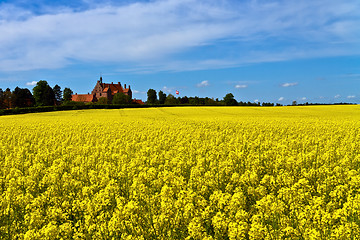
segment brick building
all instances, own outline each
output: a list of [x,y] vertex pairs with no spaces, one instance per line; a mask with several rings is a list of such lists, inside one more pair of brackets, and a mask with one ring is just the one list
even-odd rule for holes
[[99,98],[103,97],[107,98],[109,102],[111,102],[115,94],[121,92],[129,96],[132,100],[132,92],[130,86],[126,87],[126,83],[123,88],[120,82],[114,84],[113,82],[111,83],[103,83],[102,81],[102,77],[100,77],[100,80],[98,80],[92,92],[87,94],[76,94],[72,95],[72,101],[88,103],[89,102],[97,102]]

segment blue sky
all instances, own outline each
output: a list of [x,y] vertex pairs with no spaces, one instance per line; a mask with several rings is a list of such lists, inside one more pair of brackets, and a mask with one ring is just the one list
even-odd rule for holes
[[323,103],[344,102],[360,103],[360,0],[336,0],[200,0],[96,1],[90,0],[76,1],[22,0],[0,1],[0,89],[24,87],[32,89],[37,80],[47,80],[51,86],[70,87],[75,93],[90,93],[101,73],[105,82],[118,82],[131,85],[134,97],[146,100],[146,91],[151,88],[174,94],[177,89],[181,96],[205,96],[222,99],[230,91],[238,101],[290,103],[294,100],[298,102],[319,102]]

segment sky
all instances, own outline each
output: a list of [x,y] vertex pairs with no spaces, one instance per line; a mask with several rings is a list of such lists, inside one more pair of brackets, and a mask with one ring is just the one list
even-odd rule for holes
[[52,87],[57,83],[62,89],[68,87],[78,94],[91,92],[101,74],[104,82],[120,82],[131,86],[134,98],[146,100],[148,88],[174,95],[179,90],[179,96],[196,96],[222,99],[227,93],[232,93],[237,101],[270,102],[285,104],[310,102],[315,103],[336,103],[341,102],[360,103],[360,0],[354,0],[180,0],[120,0],[116,1],[72,0],[0,0],[0,89],[20,87],[32,89],[38,80],[46,80]]

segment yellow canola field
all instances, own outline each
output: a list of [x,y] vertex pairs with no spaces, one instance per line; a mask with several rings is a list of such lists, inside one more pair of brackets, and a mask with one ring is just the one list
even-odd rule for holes
[[360,106],[308,106],[304,107],[192,107],[72,111],[30,114],[0,117],[0,239],[360,239]]

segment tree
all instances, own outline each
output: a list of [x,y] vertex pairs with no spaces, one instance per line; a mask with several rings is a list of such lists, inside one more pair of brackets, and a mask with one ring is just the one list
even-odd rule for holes
[[179,101],[180,101],[180,104],[188,104],[189,102],[189,100],[187,96],[183,96],[185,97],[181,97]]
[[157,98],[156,91],[153,89],[149,89],[147,93],[147,103],[150,104],[155,104],[157,100]]
[[294,106],[298,105],[297,104],[297,101],[293,101],[292,104]]
[[9,88],[7,88],[4,93],[3,96],[3,107],[6,108],[12,108],[13,96],[13,94]]
[[73,92],[70,88],[64,88],[63,95],[63,100],[66,101],[70,101],[72,100],[72,96]]
[[54,96],[55,94],[55,100],[58,102],[56,103],[60,103],[62,100],[62,93],[61,88],[60,86],[56,84],[53,88]]
[[165,104],[170,105],[174,105],[178,104],[178,100],[171,94],[170,94],[166,97]]
[[159,98],[159,102],[160,104],[164,104],[167,96],[166,95],[165,93],[164,93],[160,90],[158,94]]
[[190,97],[189,100],[190,105],[200,105],[200,98],[196,96],[194,97]]
[[274,103],[267,102],[269,103],[264,102],[263,101],[262,106],[274,106]]
[[40,80],[33,89],[33,95],[37,106],[47,106],[54,105],[55,101],[55,95],[53,89],[48,85],[47,81],[43,80]]
[[0,87],[0,109],[4,108],[4,93],[2,89]]
[[12,97],[13,107],[28,107],[33,106],[34,102],[34,98],[29,89],[16,87],[13,92]]
[[235,100],[233,95],[232,93],[228,93],[223,99],[225,103],[225,105],[230,106],[236,106],[238,104],[236,100]]
[[212,98],[210,98],[206,97],[205,100],[205,105],[216,105],[216,101]]
[[97,102],[97,104],[109,104],[108,99],[105,97],[100,97]]
[[115,94],[112,100],[112,104],[129,104],[131,103],[131,99],[130,96],[123,94],[125,93],[120,92]]

